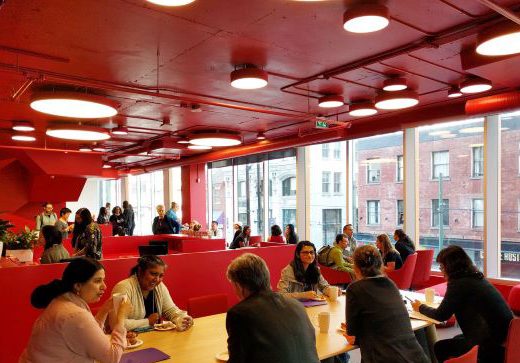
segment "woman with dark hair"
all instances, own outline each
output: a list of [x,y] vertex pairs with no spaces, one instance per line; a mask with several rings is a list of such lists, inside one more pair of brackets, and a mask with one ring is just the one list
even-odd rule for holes
[[234,222],[233,228],[235,231],[232,241],[234,241],[242,232],[242,226],[241,222],[236,222],[235,224]]
[[112,235],[115,236],[124,236],[125,234],[126,224],[121,207],[117,206],[115,206],[112,210],[112,214],[109,219],[109,221],[112,225]]
[[293,224],[287,224],[285,228],[285,238],[287,243],[290,244],[297,244],[299,240],[298,236],[295,231],[295,228]]
[[492,284],[490,284],[478,270],[464,250],[460,246],[451,245],[440,251],[436,259],[447,281],[447,288],[446,293],[439,307],[434,309],[416,300],[412,305],[414,309],[429,317],[441,321],[448,320],[454,313],[463,334],[450,339],[438,341],[434,346],[435,356],[440,363],[452,357],[457,357],[469,351],[473,346],[478,345],[478,362],[502,362],[504,358],[504,343],[507,336],[510,321],[513,319],[513,315],[505,300]]
[[337,293],[336,289],[331,289],[329,284],[322,275],[316,261],[316,249],[313,243],[306,241],[302,241],[297,244],[295,249],[293,261],[282,270],[280,279],[277,286],[278,291],[287,296],[303,300],[312,299],[318,297],[318,292],[325,295],[329,295],[329,293]]
[[383,272],[387,273],[401,268],[403,263],[400,254],[395,250],[390,241],[388,235],[384,234],[379,234],[376,239],[376,246],[379,250],[381,254],[383,262]]
[[408,313],[398,289],[393,282],[381,273],[383,262],[379,252],[373,245],[364,245],[355,250],[353,257],[356,280],[348,286],[346,296],[346,325],[347,333],[346,337],[349,343],[359,345],[361,352],[362,363],[425,363],[429,361],[417,340],[412,329]]
[[[133,307],[124,323],[127,329],[131,330],[153,326],[164,318],[175,323],[178,331],[184,331],[193,325],[193,319],[186,312],[178,308],[174,303],[171,297],[168,289],[162,281],[165,273],[166,266],[164,262],[160,257],[153,255],[146,255],[139,258],[137,265],[132,268],[130,272],[130,277],[117,283],[113,289],[111,294],[118,293],[127,295]],[[110,322],[112,325],[112,318]]]
[[127,233],[129,236],[133,236],[133,232],[135,228],[135,218],[134,211],[132,206],[128,201],[124,201],[123,204],[123,213],[122,213],[125,223],[124,229],[126,226]]
[[102,257],[102,237],[101,232],[97,223],[93,222],[92,216],[90,212],[87,208],[81,208],[76,212],[73,232],[72,245],[75,251],[74,256],[84,256],[100,260]]
[[279,225],[274,225],[272,226],[271,227],[271,234],[269,238],[268,237],[268,242],[284,243],[286,242],[284,236],[282,235],[282,231]]
[[64,247],[62,243],[62,234],[59,229],[55,226],[47,225],[41,228],[41,233],[45,241],[44,250],[40,262],[42,264],[59,263],[63,259],[70,258],[68,251]]
[[113,311],[113,302],[111,298],[105,302],[94,317],[88,305],[99,301],[106,289],[104,267],[95,260],[87,258],[78,258],[69,263],[63,273],[61,280],[55,280],[46,285],[41,285],[34,290],[31,296],[31,304],[37,309],[45,309],[34,324],[31,336],[27,347],[20,358],[19,362],[65,362],[90,363],[94,361],[101,361],[106,363],[119,362],[126,345],[124,321],[131,308],[130,303],[126,300],[121,303],[115,316],[113,329],[109,338],[104,334],[103,327],[108,314]]
[[98,214],[97,221],[98,224],[107,224],[109,223],[109,219],[108,210],[105,208],[107,207],[101,207]]
[[395,248],[399,253],[403,264],[409,255],[413,254],[416,250],[414,242],[410,239],[408,235],[401,229],[395,229],[393,237],[396,242],[395,244]]
[[242,233],[237,236],[234,240],[229,247],[231,249],[235,249],[249,246],[249,244],[251,229],[249,226],[244,226],[242,230]]

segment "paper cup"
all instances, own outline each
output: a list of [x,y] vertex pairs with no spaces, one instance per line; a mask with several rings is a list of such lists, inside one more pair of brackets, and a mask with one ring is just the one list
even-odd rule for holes
[[426,288],[425,291],[425,302],[428,304],[430,304],[434,302],[435,292],[435,290],[431,288]]
[[327,291],[328,293],[329,300],[332,302],[336,301],[338,298],[338,294],[339,288],[335,286],[329,286]]
[[330,313],[328,312],[320,312],[318,315],[318,323],[320,331],[320,333],[328,333],[329,329],[330,321]]

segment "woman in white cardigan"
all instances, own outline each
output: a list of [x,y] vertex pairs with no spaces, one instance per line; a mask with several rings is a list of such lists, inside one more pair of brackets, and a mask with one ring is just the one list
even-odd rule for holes
[[117,283],[112,290],[112,294],[118,293],[127,295],[133,307],[125,322],[126,329],[131,330],[153,326],[163,318],[174,322],[177,326],[177,330],[182,331],[187,329],[193,325],[193,319],[186,312],[178,308],[173,302],[167,287],[162,282],[166,267],[165,263],[158,256],[150,255],[139,257],[136,267],[132,268],[130,277]]

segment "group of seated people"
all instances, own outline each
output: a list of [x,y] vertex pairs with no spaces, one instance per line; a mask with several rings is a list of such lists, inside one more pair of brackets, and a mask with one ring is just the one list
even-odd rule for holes
[[[292,224],[287,224],[283,234],[280,226],[276,225],[271,226],[271,233],[267,241],[270,242],[278,243],[297,244],[299,240],[298,236],[295,231],[295,226]],[[236,222],[233,227],[235,231],[232,241],[229,245],[229,249],[233,249],[254,246],[250,244],[251,231],[251,227],[246,225],[243,228],[241,222]]]

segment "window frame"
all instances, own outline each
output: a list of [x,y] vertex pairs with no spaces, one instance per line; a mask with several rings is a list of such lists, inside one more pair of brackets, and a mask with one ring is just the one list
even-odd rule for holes
[[[440,228],[440,222],[439,225],[434,225],[434,221],[435,219],[434,215],[438,214],[435,212],[434,214],[434,204],[433,206],[434,201],[439,201],[439,199],[431,199],[431,206],[430,210],[431,214],[431,224],[430,224],[432,229],[436,229]],[[446,199],[448,207],[447,210],[447,214],[448,224],[445,224],[443,223],[443,228],[449,228],[450,226],[449,221],[450,223],[449,216],[449,200],[450,199],[446,198],[441,200],[445,201]],[[444,223],[444,211],[443,213],[443,221]]]
[[[474,179],[482,179],[484,175],[484,150],[483,145],[481,146],[472,146],[471,149],[471,178]],[[481,150],[481,154],[482,160],[476,162],[482,163],[481,164],[481,174],[479,175],[478,176],[475,172],[475,167],[476,163],[475,158],[475,152],[476,148]]]
[[[472,198],[471,201],[471,228],[474,229],[480,230],[484,228],[484,199],[482,198]],[[475,213],[478,213],[479,211],[482,215],[482,225],[480,226],[475,225]],[[479,200],[482,202],[482,209],[480,210],[476,210],[475,207],[475,201],[476,201]]]
[[[396,158],[396,182],[398,183],[402,183],[404,180],[404,156],[402,155],[397,155]],[[402,172],[401,174],[400,172],[401,170]],[[401,163],[400,161],[401,159]],[[402,173],[402,177],[401,176]]]
[[[435,176],[435,173],[436,167],[441,166],[447,165],[447,169],[448,175],[442,177],[443,180],[449,180],[450,178],[450,163],[449,150],[439,150],[437,151],[431,151],[431,180],[433,181],[437,181],[441,179],[437,176]],[[447,158],[447,164],[435,164],[435,154],[439,154],[441,153],[447,153],[448,157]]]
[[[329,171],[322,171],[322,186],[321,190],[322,194],[329,194],[330,192],[330,178],[331,172]],[[327,176],[327,178],[324,177]],[[326,185],[326,189],[325,187]]]
[[[380,200],[367,200],[366,202],[367,210],[366,208],[367,214],[367,218],[366,222],[367,226],[378,226],[381,224],[380,211],[381,211]],[[370,219],[371,214],[370,209],[370,204],[373,203],[377,207],[375,215],[377,220],[376,223],[371,223],[371,217]]]
[[341,192],[342,180],[342,172],[334,172],[333,175],[333,193],[338,194],[342,193]]
[[[379,162],[371,162],[368,160],[380,160],[379,156],[376,158],[370,158],[365,160],[367,161],[366,168],[366,183],[369,184],[380,184],[381,182],[381,163]],[[377,172],[377,180],[375,181],[371,181],[370,179],[371,173],[376,172]],[[378,169],[371,170],[371,165],[377,165]]]

